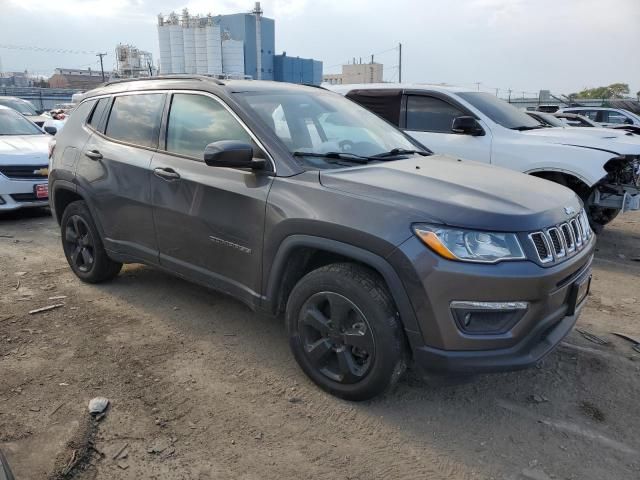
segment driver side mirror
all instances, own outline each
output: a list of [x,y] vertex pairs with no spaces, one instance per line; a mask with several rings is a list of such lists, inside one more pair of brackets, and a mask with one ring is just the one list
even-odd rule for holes
[[455,133],[468,135],[475,136],[483,136],[485,133],[482,127],[474,117],[470,116],[460,116],[453,119],[451,130]]
[[252,145],[246,143],[235,141],[219,141],[208,144],[204,152],[204,160],[206,165],[214,167],[243,168],[248,168],[256,170],[264,169],[267,162],[263,159],[254,159],[254,151]]
[[51,135],[55,135],[57,132],[57,128],[52,126],[46,126],[43,128],[45,132]]

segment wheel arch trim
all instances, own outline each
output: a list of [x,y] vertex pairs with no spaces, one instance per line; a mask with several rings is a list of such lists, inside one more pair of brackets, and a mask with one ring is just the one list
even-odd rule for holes
[[356,246],[335,240],[307,235],[290,235],[282,241],[272,263],[263,299],[267,305],[275,305],[290,256],[294,250],[301,247],[315,249],[341,255],[359,262],[377,271],[384,279],[400,315],[401,322],[409,340],[412,348],[417,347],[415,339],[421,337],[420,330],[413,307],[402,282],[392,265],[384,258],[374,253]]

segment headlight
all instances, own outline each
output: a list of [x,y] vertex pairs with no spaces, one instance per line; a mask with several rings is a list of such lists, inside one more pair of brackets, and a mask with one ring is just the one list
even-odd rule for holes
[[444,258],[451,260],[482,263],[495,263],[505,260],[521,260],[526,258],[517,237],[514,233],[485,232],[423,224],[418,224],[413,226],[414,233],[420,238],[423,243]]

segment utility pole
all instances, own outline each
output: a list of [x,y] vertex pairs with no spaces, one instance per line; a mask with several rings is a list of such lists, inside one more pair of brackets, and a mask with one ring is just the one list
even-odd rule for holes
[[100,53],[96,54],[100,59],[101,71],[102,75],[102,79],[103,83],[105,81],[105,77],[103,63],[103,57],[107,55],[107,53]]
[[496,97],[498,97],[499,89],[500,88],[497,88],[495,89],[496,93],[495,92]]
[[512,89],[509,88],[508,91],[508,102],[511,103],[511,97]]
[[482,82],[474,82],[477,86],[477,91],[481,90],[480,89],[480,86]]
[[371,64],[375,63],[374,62],[374,56],[372,53],[371,58]]
[[399,43],[398,49],[399,51],[399,55],[398,74],[398,82],[401,83],[402,83],[402,43]]

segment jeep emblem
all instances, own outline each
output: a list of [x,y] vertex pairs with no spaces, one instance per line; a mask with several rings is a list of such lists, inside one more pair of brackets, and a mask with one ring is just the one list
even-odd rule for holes
[[566,207],[565,206],[564,211],[568,216],[575,214],[575,209],[572,207]]

